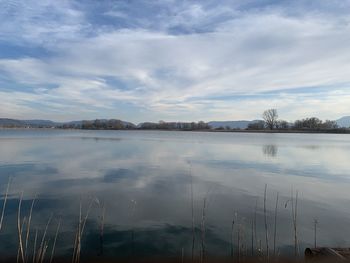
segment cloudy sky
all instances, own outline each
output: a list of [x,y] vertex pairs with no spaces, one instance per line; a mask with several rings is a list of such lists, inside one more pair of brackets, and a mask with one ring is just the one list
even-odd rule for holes
[[281,118],[288,120],[311,116],[333,119],[350,114],[350,0],[203,0],[199,1],[181,0],[21,0],[0,0],[0,117],[27,119],[37,118],[59,120],[69,120],[103,118],[118,118],[136,122],[166,120],[195,121],[251,119],[260,118],[262,111],[267,108],[277,108]]

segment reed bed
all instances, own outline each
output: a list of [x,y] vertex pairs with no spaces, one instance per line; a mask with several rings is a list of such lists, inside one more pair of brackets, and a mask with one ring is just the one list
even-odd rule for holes
[[[272,250],[269,245],[270,238],[269,233],[268,206],[267,198],[268,192],[268,187],[266,183],[264,190],[263,201],[263,220],[265,240],[265,244],[263,244],[257,233],[258,197],[255,201],[254,211],[248,219],[242,217],[238,218],[237,212],[234,212],[230,225],[230,235],[229,246],[227,250],[229,257],[219,262],[282,262],[277,249],[278,225],[278,209],[280,202],[279,192],[277,193],[274,208],[273,235],[273,245]],[[38,199],[36,194],[30,204],[29,214],[23,215],[23,192],[18,196],[17,219],[18,245],[17,262],[24,263],[46,263],[63,262],[56,256],[57,242],[60,236],[60,231],[62,227],[62,219],[61,217],[55,222],[53,213],[50,215],[46,222],[44,229],[36,228],[33,232],[33,216]],[[208,202],[207,195],[203,198],[203,202],[201,210],[201,217],[198,223],[199,235],[196,231],[196,223],[194,213],[193,179],[191,174],[190,196],[191,208],[191,237],[189,237],[190,244],[187,258],[186,256],[186,247],[182,246],[178,258],[182,262],[204,262],[208,263],[212,260],[206,255],[206,231]],[[89,217],[94,205],[97,204],[99,222],[98,226],[99,236],[99,249],[98,256],[103,257],[105,219],[106,209],[105,203],[96,198],[90,198],[87,203],[84,210],[82,197],[80,198],[79,207],[79,213],[72,248],[72,252],[71,263],[80,263],[81,259],[83,239]],[[299,259],[300,253],[298,231],[298,191],[292,191],[290,199],[286,201],[285,208],[290,204],[291,210],[293,231],[294,251],[295,259]],[[10,188],[11,179],[9,179],[3,199],[0,222],[0,232],[3,225]],[[317,246],[317,227],[318,221],[314,219],[314,245]],[[136,208],[136,201],[132,200],[132,218]],[[197,239],[199,255],[197,258],[195,247]],[[54,234],[49,235],[50,228]],[[132,235],[134,234],[134,229],[132,229]],[[134,241],[132,236],[132,246]],[[271,257],[269,252],[273,252]],[[197,233],[200,237],[196,238]],[[261,247],[265,245],[264,249]]]

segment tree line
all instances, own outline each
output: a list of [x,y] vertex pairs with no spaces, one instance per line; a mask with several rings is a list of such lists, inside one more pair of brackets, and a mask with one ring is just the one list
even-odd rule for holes
[[98,119],[90,121],[85,120],[80,123],[71,123],[62,125],[58,128],[67,129],[76,129],[99,130],[130,130],[134,129],[153,130],[205,130],[210,129],[210,126],[206,123],[202,121],[196,122],[171,122],[159,121],[158,123],[150,122],[141,123],[141,124],[137,126],[129,122],[125,122],[120,120],[113,119],[107,120]]
[[228,126],[224,126],[216,128],[210,126],[209,123],[203,121],[195,122],[167,122],[163,121],[155,122],[145,122],[138,125],[137,126],[132,123],[123,121],[118,119],[101,119],[76,121],[65,123],[56,123],[48,121],[41,123],[31,123],[27,121],[23,121],[8,119],[0,119],[0,128],[49,128],[72,129],[101,130],[132,130],[136,129],[147,130],[184,130],[186,131],[201,130],[281,130],[312,131],[337,132],[341,132],[345,133],[350,132],[350,130],[345,128],[339,128],[335,120],[326,120],[324,121],[316,117],[306,118],[290,122],[279,118],[277,109],[268,109],[263,112],[261,120],[250,122],[247,127],[241,129]]
[[329,120],[323,121],[316,117],[312,117],[294,121],[294,123],[290,123],[284,120],[279,119],[278,113],[276,109],[268,109],[263,112],[262,116],[263,120],[254,122],[249,124],[247,130],[266,130],[264,129],[272,130],[289,130],[287,129],[294,130],[316,130],[314,131],[321,130],[335,130],[339,129],[338,124],[333,120]]

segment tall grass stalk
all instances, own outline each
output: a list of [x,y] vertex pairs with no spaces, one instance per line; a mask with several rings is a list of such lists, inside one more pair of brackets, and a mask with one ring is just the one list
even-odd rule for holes
[[294,255],[297,257],[299,254],[298,241],[297,222],[297,218],[298,200],[298,191],[296,191],[295,199],[295,203],[294,201],[294,197],[293,190],[292,188],[291,197],[292,212],[292,216],[294,235]]
[[23,192],[21,192],[21,193],[18,206],[17,221],[18,234],[19,242],[20,257],[21,257],[23,263],[25,262],[24,252],[23,245],[22,234],[21,217],[21,208],[23,196]]
[[276,246],[277,230],[277,220],[278,208],[279,194],[277,191],[276,202],[275,208],[274,223],[274,236],[273,251],[273,255],[275,259],[276,257]]
[[2,211],[0,221],[0,231],[1,231],[3,223],[4,215],[6,207],[6,205],[8,197],[9,188],[10,188],[11,177],[9,177],[7,186],[5,195],[3,203]]
[[105,217],[105,213],[106,209],[105,208],[105,204],[102,204],[101,207],[100,230],[100,248],[99,255],[103,256],[103,252],[104,236],[104,227]]
[[41,256],[38,262],[39,263],[43,263],[47,250],[49,242],[49,241],[50,240],[46,241],[45,240],[44,245],[41,252]]
[[36,251],[37,241],[38,235],[38,231],[36,228],[34,240],[34,245],[32,262],[35,263],[36,261]]
[[78,262],[78,257],[80,242],[81,235],[82,219],[82,199],[80,196],[79,211],[79,220],[77,229],[76,236],[74,244],[73,255],[72,263]]
[[46,224],[41,240],[38,252],[37,253],[37,258],[36,262],[40,263],[44,255],[45,249],[45,247],[46,241],[45,241],[48,229],[49,226],[52,219],[53,215],[51,214]]
[[92,198],[88,206],[84,220],[82,217],[82,201],[80,198],[79,213],[79,220],[78,227],[75,244],[73,254],[73,258],[72,262],[78,263],[79,261],[80,263],[81,245],[81,241],[85,228],[87,220],[91,210],[92,206],[94,202],[94,198],[93,200]]
[[266,250],[266,258],[268,262],[269,260],[269,244],[268,227],[267,217],[266,204],[267,187],[267,184],[265,184],[264,199],[264,221],[265,225],[264,223],[265,228]]
[[255,243],[256,248],[258,245],[257,228],[257,216],[258,200],[258,196],[256,199],[254,214],[254,229]]
[[[22,223],[21,229],[21,233],[20,233],[22,237],[24,227],[26,223],[26,219],[27,221],[26,217],[24,217]],[[20,258],[20,246],[18,246],[17,255],[17,260],[16,262],[18,263]]]
[[30,234],[30,230],[31,224],[32,214],[34,206],[36,199],[37,196],[35,194],[34,200],[33,198],[32,202],[28,218],[28,221],[26,233],[25,250],[25,257],[27,262],[28,258],[28,252],[27,254],[28,246],[29,238]]
[[78,241],[78,232],[79,234],[78,228],[75,235],[73,250],[72,263],[75,263],[76,259],[76,255],[77,251],[76,253]]
[[52,263],[55,251],[56,244],[59,231],[61,224],[61,217],[58,222],[58,223],[55,235],[53,244],[51,253],[50,262],[51,263]]
[[192,262],[194,261],[194,257],[195,241],[195,226],[194,209],[194,201],[193,184],[192,167],[191,163],[190,165],[190,171],[191,183],[190,187],[191,201],[191,214],[192,232],[192,243],[191,254],[191,258]]

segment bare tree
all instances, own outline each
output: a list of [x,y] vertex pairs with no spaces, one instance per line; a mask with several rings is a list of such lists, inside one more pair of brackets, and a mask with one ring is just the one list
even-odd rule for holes
[[272,130],[276,127],[278,116],[277,110],[275,109],[269,109],[264,111],[262,116],[268,128]]

